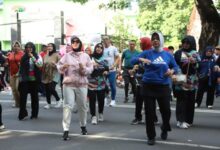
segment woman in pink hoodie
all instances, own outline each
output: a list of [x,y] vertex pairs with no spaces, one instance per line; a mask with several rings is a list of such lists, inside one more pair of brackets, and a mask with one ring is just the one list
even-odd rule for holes
[[69,135],[69,129],[71,121],[72,110],[75,102],[76,102],[78,109],[81,129],[81,133],[84,135],[88,134],[87,133],[86,127],[87,115],[87,109],[86,105],[87,97],[87,87],[88,83],[87,76],[92,73],[93,69],[93,65],[91,60],[88,54],[82,52],[82,43],[81,41],[78,37],[74,36],[71,38],[71,42],[72,52],[66,53],[61,59],[58,63],[57,65],[59,72],[63,74],[64,75],[63,84],[64,103],[63,106],[63,123],[62,121],[64,131],[63,136],[63,140],[68,140],[69,138],[68,133]]

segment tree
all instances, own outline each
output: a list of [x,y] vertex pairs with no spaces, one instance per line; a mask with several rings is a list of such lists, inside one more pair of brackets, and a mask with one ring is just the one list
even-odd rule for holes
[[212,0],[195,0],[195,3],[201,19],[202,29],[199,41],[199,48],[200,50],[204,50],[207,45],[212,45],[214,46],[218,44],[220,32],[220,16],[217,11],[214,5]]
[[75,3],[85,4],[85,3],[89,1],[87,0],[68,0],[66,1],[71,1]]
[[121,51],[126,48],[127,48],[127,42],[130,40],[137,40],[137,37],[133,35],[133,34],[129,32],[131,28],[131,27],[128,21],[128,17],[127,19],[126,16],[120,14],[116,16],[115,16],[110,23],[109,22],[108,28],[114,32],[113,36],[111,38],[112,41],[115,46],[119,48],[119,51]]
[[177,47],[179,45],[179,41],[182,39],[186,32],[186,28],[189,21],[189,17],[192,10],[193,5],[193,1],[191,0],[153,0],[151,4],[151,0],[140,0],[139,2],[141,11],[138,17],[138,23],[141,30],[146,32],[146,31],[150,32],[155,31],[161,31],[165,36],[167,44],[171,44]]

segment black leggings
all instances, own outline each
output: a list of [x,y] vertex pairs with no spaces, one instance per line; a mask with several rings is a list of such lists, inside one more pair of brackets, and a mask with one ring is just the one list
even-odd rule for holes
[[57,102],[58,101],[60,100],[60,96],[59,98],[57,91],[55,90],[56,86],[57,83],[53,81],[53,82],[45,84],[46,97],[48,105],[49,104],[51,104],[51,96],[52,94],[55,98]]
[[20,120],[29,115],[28,114],[26,107],[27,101],[28,92],[29,94],[30,92],[31,98],[31,109],[32,107],[31,117],[37,118],[38,117],[39,105],[38,89],[39,83],[35,81],[29,81],[27,82],[20,82],[19,84],[20,100],[20,106],[19,115],[18,117]]
[[98,90],[100,91],[92,90],[88,90],[89,103],[90,111],[91,116],[96,116],[96,98],[98,101],[98,110],[99,114],[103,114],[104,107],[105,91],[106,90]]

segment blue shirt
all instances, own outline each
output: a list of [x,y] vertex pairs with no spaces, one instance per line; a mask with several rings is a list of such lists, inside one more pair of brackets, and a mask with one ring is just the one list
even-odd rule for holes
[[170,77],[166,76],[165,74],[169,68],[174,70],[176,74],[179,68],[175,61],[173,56],[169,53],[165,51],[158,52],[152,49],[150,50],[144,51],[136,57],[131,60],[131,63],[134,64],[139,63],[139,58],[144,58],[149,60],[152,62],[149,64],[144,64],[144,66],[145,72],[144,72],[142,81],[145,83],[156,84],[169,85],[170,83]]

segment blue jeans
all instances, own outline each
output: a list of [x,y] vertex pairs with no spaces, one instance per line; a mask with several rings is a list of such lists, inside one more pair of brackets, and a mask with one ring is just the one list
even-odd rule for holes
[[116,71],[112,71],[114,72],[109,72],[108,76],[107,77],[109,81],[111,92],[111,99],[114,100],[115,100],[116,94]]

